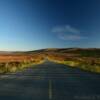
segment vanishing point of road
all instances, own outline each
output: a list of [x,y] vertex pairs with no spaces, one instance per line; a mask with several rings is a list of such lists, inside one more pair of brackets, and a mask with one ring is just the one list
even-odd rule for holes
[[95,74],[83,71],[79,69],[71,68],[65,65],[55,63],[47,61],[42,64],[38,65],[36,65],[32,67],[16,73],[3,75],[0,75],[0,100],[100,100],[100,75]]

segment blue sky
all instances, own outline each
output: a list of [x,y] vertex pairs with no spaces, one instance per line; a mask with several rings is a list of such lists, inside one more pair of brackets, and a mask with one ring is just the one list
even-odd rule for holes
[[8,50],[12,51],[23,50],[33,50],[45,48],[59,48],[64,47],[62,48],[75,47],[84,47],[82,48],[94,47],[99,48],[100,46],[100,0],[0,0],[0,50]]

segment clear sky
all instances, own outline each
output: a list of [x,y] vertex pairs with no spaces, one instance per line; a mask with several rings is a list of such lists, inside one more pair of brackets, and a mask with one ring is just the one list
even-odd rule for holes
[[12,51],[23,50],[32,50],[46,48],[57,48],[64,47],[62,48],[75,47],[100,47],[100,0],[0,0],[0,50],[8,50]]

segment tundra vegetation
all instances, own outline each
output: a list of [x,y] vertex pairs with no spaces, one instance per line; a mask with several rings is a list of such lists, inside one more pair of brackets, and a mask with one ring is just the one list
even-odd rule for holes
[[0,55],[0,72],[1,74],[4,73],[14,72],[25,69],[26,68],[31,66],[32,65],[38,64],[42,63],[44,59],[42,55],[43,54],[5,54],[7,55],[4,54],[2,55]]
[[55,62],[64,64],[69,66],[70,67],[77,68],[87,71],[98,73],[100,73],[100,49],[93,48],[89,49],[74,48],[71,48],[67,49],[61,49],[55,50],[55,52],[48,53],[47,56],[48,54],[48,59],[52,61],[56,61]]
[[14,72],[25,69],[26,68],[30,67],[34,65],[42,63],[47,59],[51,61],[67,65],[67,67],[77,68],[87,71],[91,72],[100,73],[100,49],[93,48],[89,49],[75,48],[68,48],[60,49],[53,48],[49,49],[45,49],[33,51],[25,52],[14,53],[4,54],[0,54],[0,72],[1,74],[4,73]]

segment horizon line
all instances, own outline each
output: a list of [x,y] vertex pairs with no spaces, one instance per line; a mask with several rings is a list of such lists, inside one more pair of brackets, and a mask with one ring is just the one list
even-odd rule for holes
[[75,49],[73,48],[82,49],[100,49],[100,47],[60,47],[62,48],[58,47],[54,47],[56,48],[43,48],[37,49],[25,50],[0,50],[0,52],[27,52],[31,51],[29,52],[34,51],[40,50],[51,49],[69,49],[70,48]]

